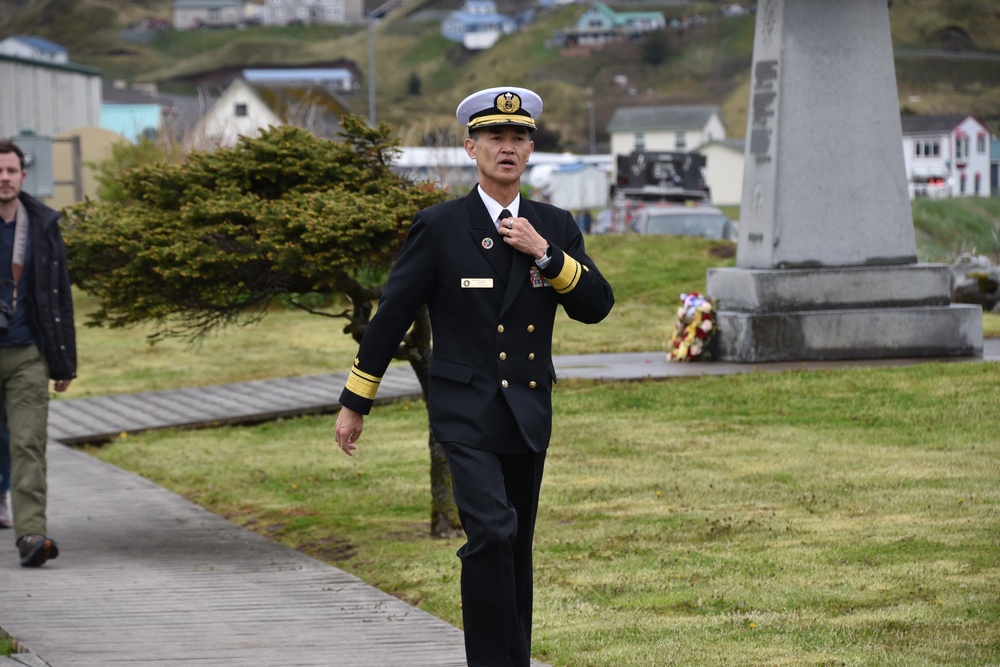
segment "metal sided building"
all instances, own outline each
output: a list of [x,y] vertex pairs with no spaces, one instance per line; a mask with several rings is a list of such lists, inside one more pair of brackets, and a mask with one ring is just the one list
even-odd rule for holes
[[102,98],[101,73],[99,69],[74,64],[49,62],[0,54],[0,90],[9,91],[0,97],[0,137],[14,137],[23,134],[53,137],[75,128],[100,126]]

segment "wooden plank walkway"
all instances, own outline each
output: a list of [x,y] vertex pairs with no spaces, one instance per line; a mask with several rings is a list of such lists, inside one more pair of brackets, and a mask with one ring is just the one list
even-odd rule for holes
[[[190,427],[267,421],[283,417],[311,414],[332,413],[339,409],[338,397],[346,379],[346,373],[247,382],[243,383],[92,398],[59,400],[50,403],[49,438],[65,444],[77,444],[106,441],[122,433],[172,427]],[[384,377],[379,397],[383,400],[396,400],[402,396],[420,396],[420,386],[412,370],[404,366],[391,366]]]
[[[10,533],[0,538],[0,628],[29,652],[0,660],[0,667],[106,667],[118,665],[149,667],[244,667],[257,665],[363,667],[457,667],[465,665],[462,633],[456,628],[337,569],[243,529],[143,479],[74,450],[63,443],[99,442],[126,432],[168,427],[257,422],[284,416],[335,411],[345,373],[99,398],[59,400],[50,404],[49,487],[49,527],[63,554],[40,569],[20,568]],[[882,366],[921,363],[929,359],[759,364],[668,364],[661,352],[557,357],[556,366],[559,377],[613,380],[828,368],[850,365]],[[381,401],[419,395],[419,385],[407,366],[391,367],[380,389]],[[968,361],[1000,361],[1000,340],[986,340],[984,357]]]
[[237,526],[145,480],[55,442],[50,446],[50,531],[58,539],[62,555],[39,569],[20,568],[12,539],[0,539],[0,627],[49,667],[106,667],[112,665],[172,666],[331,665],[358,667],[383,667],[390,665],[453,667],[465,666],[462,633],[454,627],[339,570]]
[[[335,411],[346,373],[100,398],[53,401],[50,406],[49,483],[49,531],[59,541],[60,557],[35,570],[19,567],[13,539],[0,539],[0,629],[29,651],[0,662],[21,667],[104,667],[119,665],[207,667],[226,666],[458,667],[465,665],[462,631],[337,569],[235,525],[146,480],[60,444],[101,441],[125,432],[167,427],[262,421],[284,416]],[[420,395],[419,383],[407,367],[391,368],[383,380],[381,400]]]

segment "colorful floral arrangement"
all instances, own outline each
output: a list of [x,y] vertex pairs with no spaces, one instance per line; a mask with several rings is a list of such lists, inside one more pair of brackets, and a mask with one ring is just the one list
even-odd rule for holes
[[682,305],[677,312],[677,320],[668,345],[667,360],[681,362],[694,361],[709,356],[707,351],[710,343],[716,332],[716,302],[696,292],[679,295]]

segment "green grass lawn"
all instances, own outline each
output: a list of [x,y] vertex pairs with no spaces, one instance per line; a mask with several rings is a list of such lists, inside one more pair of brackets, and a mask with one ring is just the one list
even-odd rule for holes
[[[1000,443],[996,435],[1000,398],[997,363],[958,362],[911,367],[747,375],[599,385],[563,381],[555,391],[555,431],[547,465],[536,542],[535,656],[557,667],[799,665],[995,666],[1000,646]],[[332,443],[332,417],[295,419],[247,428],[156,432],[122,438],[92,453],[175,491],[248,528],[330,562],[456,625],[460,625],[457,541],[428,538],[427,420],[422,402],[404,402],[375,409],[355,457],[347,458]]]
[[[76,294],[80,377],[61,399],[228,383],[258,379],[341,372],[349,368],[358,346],[342,332],[345,320],[313,316],[296,311],[276,308],[256,326],[229,329],[193,344],[172,338],[151,346],[146,340],[153,328],[119,329],[96,329],[82,325],[88,313],[96,309],[96,303],[86,295]],[[560,310],[552,346],[556,354],[663,350],[675,320],[679,293],[704,290],[707,267],[733,265],[734,245],[687,238],[633,236],[588,236],[587,248],[614,287],[617,303],[608,318],[598,325],[583,325],[569,320]],[[984,313],[984,335],[1000,337],[1000,315]]]
[[[555,390],[555,431],[548,460],[536,544],[535,656],[557,667],[728,666],[732,665],[995,666],[1000,650],[1000,442],[995,433],[1000,413],[1000,364],[962,361],[906,367],[691,378],[608,384],[562,381]],[[428,538],[427,416],[422,402],[403,402],[375,409],[355,457],[347,458],[333,445],[333,417],[291,419],[250,427],[154,432],[127,436],[88,452],[156,482],[252,530],[327,561],[458,626],[461,622],[456,541]],[[81,376],[65,398],[347,370],[356,348],[336,321],[279,309],[254,328],[226,331],[194,348],[174,340],[148,347],[144,330],[80,330]],[[554,347],[559,354],[662,349],[682,291],[704,290],[705,268],[730,263],[725,248],[706,241],[594,236],[587,246],[615,287],[618,303],[608,322],[588,327],[559,319]],[[984,330],[1000,336],[1000,315],[986,315]],[[95,306],[78,294],[81,314]]]

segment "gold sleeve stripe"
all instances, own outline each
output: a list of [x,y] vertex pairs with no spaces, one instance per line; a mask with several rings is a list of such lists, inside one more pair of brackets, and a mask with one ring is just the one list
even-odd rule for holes
[[346,389],[351,392],[365,399],[372,400],[374,399],[378,390],[381,379],[363,372],[355,368],[351,372],[346,383]]
[[554,278],[548,281],[558,293],[566,293],[574,289],[578,284],[582,271],[582,266],[579,262],[566,254],[564,264],[559,274]]

